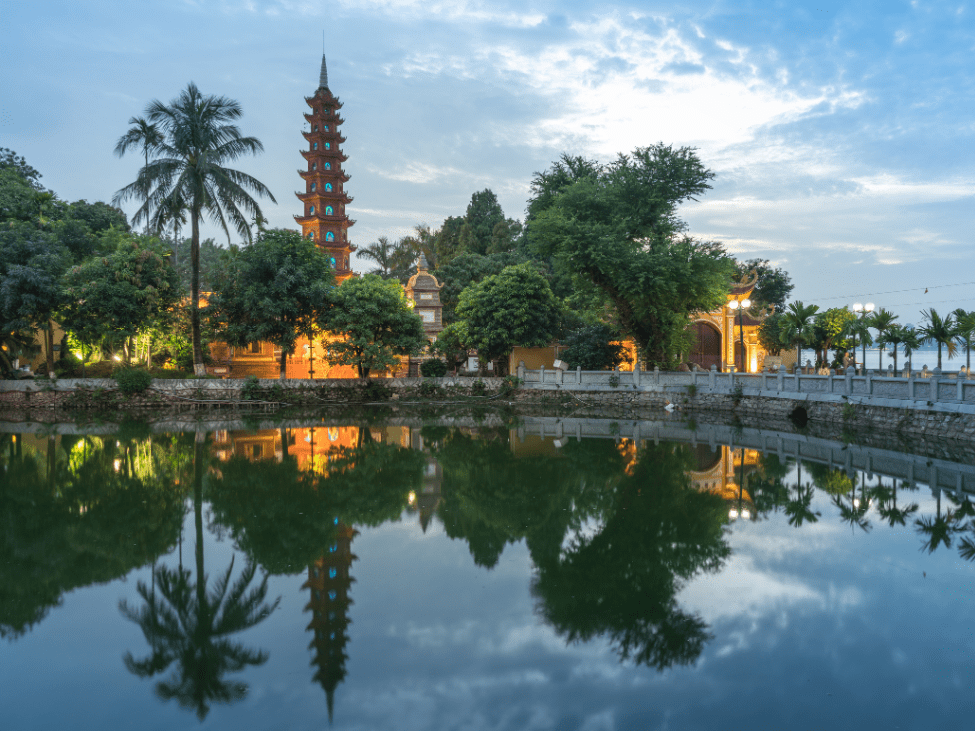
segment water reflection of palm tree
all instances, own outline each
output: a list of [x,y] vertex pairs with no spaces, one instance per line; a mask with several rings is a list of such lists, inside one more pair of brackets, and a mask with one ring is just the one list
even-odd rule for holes
[[787,502],[785,508],[785,512],[789,520],[789,524],[797,528],[806,523],[815,523],[822,514],[818,511],[812,510],[811,503],[814,492],[811,484],[803,485],[801,480],[802,468],[802,462],[798,443],[797,445],[797,471],[796,498]]
[[189,570],[160,567],[153,572],[159,598],[141,581],[136,588],[146,605],[137,611],[123,600],[119,608],[127,618],[139,624],[150,646],[151,655],[137,662],[129,652],[124,659],[127,668],[139,677],[148,678],[163,672],[175,662],[177,666],[169,679],[157,683],[156,694],[163,700],[176,699],[182,707],[194,709],[200,721],[206,717],[213,702],[230,703],[243,699],[247,692],[247,683],[223,679],[226,673],[243,671],[247,666],[264,664],[269,655],[264,651],[256,651],[230,641],[229,636],[254,626],[268,616],[278,605],[279,599],[270,604],[265,603],[267,592],[267,576],[255,589],[247,590],[256,572],[256,565],[250,562],[231,587],[234,560],[209,591],[204,566],[202,505],[203,499],[203,443],[197,439],[194,458],[194,505],[196,536],[196,582],[191,581]]
[[900,508],[897,503],[897,481],[892,479],[889,487],[883,484],[882,478],[878,474],[878,485],[870,492],[878,501],[878,512],[891,528],[896,525],[905,526],[908,518],[920,508],[916,503],[912,503]]
[[919,533],[925,537],[922,545],[922,549],[932,554],[941,544],[947,548],[951,546],[951,536],[957,529],[954,511],[948,510],[943,516],[941,512],[941,490],[935,487],[936,501],[936,517],[925,516],[916,520],[915,525]]
[[851,488],[849,494],[849,503],[845,502],[842,495],[835,495],[832,499],[833,504],[838,508],[841,519],[851,525],[851,528],[858,527],[865,532],[869,532],[872,526],[866,516],[870,505],[865,490],[865,485],[861,490],[861,498],[856,497],[857,480],[855,476],[851,481]]

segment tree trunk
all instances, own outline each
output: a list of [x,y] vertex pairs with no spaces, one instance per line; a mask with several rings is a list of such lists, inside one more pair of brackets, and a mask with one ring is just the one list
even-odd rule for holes
[[[208,606],[206,599],[206,585],[204,569],[204,548],[203,543],[204,537],[202,512],[203,494],[202,486],[203,480],[203,472],[204,446],[200,439],[202,432],[197,432],[197,437],[194,447],[194,478],[193,483],[194,493],[194,518],[196,538],[195,550],[196,568],[196,586],[198,606],[201,616],[205,614]],[[208,624],[209,617],[204,617],[203,625]]]
[[50,319],[48,322],[48,328],[46,332],[46,361],[49,378],[54,378],[53,340],[53,333],[54,323]]
[[201,345],[200,306],[200,251],[199,210],[195,208],[191,212],[192,226],[191,253],[191,322],[194,372],[195,376],[205,376],[206,372]]
[[282,347],[280,361],[279,380],[286,380],[286,368],[287,358],[289,351]]
[[282,461],[286,461],[289,457],[289,437],[287,429],[281,426],[280,431],[280,436],[282,448]]
[[151,334],[148,338],[146,348],[146,355],[147,369],[151,370],[152,366],[151,353]]
[[126,361],[127,365],[131,365],[132,354],[134,349],[134,341],[132,336],[128,336],[126,343]]

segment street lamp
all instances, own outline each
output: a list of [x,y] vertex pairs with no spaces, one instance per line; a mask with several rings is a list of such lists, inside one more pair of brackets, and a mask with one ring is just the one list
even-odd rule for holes
[[[751,301],[746,298],[741,300],[733,300],[728,303],[728,307],[733,311],[737,310],[738,314],[738,320],[740,335],[740,343],[742,359],[742,371],[747,373],[746,353],[744,344],[742,314],[743,310],[751,306]],[[734,368],[737,372],[737,361]]]
[[[870,313],[875,309],[874,303],[866,303],[865,305],[860,303],[853,303],[852,308],[853,312],[859,316],[861,321]],[[866,341],[865,337],[862,344],[863,352],[863,362],[862,367],[865,368],[865,359]],[[856,347],[856,333],[854,333],[854,361],[855,363]]]

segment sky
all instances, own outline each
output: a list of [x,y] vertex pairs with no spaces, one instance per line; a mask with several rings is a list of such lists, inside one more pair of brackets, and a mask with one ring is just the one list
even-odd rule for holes
[[[621,153],[660,142],[693,148],[716,175],[711,191],[680,209],[693,237],[721,242],[737,259],[766,258],[791,274],[795,298],[825,308],[870,301],[918,324],[922,309],[975,308],[975,6],[962,2],[725,2],[607,2],[394,0],[145,0],[139,3],[48,1],[4,4],[0,35],[0,146],[12,148],[43,174],[42,183],[65,200],[110,200],[115,191],[136,178],[139,156],[114,157],[114,143],[152,99],[169,102],[192,80],[203,92],[237,99],[244,109],[240,130],[261,140],[266,151],[237,165],[269,186],[277,202],[261,205],[272,226],[296,228],[305,98],[316,90],[324,41],[331,90],[342,100],[353,243],[363,247],[383,235],[396,239],[421,223],[437,228],[448,215],[462,215],[474,191],[493,189],[508,216],[523,220],[532,176],[566,153],[608,162]],[[226,240],[215,228],[204,233]]]

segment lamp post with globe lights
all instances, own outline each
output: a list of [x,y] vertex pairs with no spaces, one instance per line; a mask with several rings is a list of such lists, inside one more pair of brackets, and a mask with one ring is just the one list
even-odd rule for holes
[[[874,303],[867,303],[865,304],[857,303],[852,304],[852,311],[859,316],[862,328],[862,322],[866,317],[868,315],[874,311],[875,307]],[[865,367],[865,363],[866,357],[865,353],[866,349],[866,338],[864,337],[862,342],[863,360],[861,366],[861,372]],[[856,333],[854,333],[854,360],[855,362],[856,348]]]
[[[742,316],[743,310],[751,306],[751,301],[747,298],[740,300],[733,300],[728,303],[728,307],[733,311],[737,311],[740,336],[740,344],[742,359],[742,372],[748,372],[743,334],[743,325]],[[735,361],[734,370],[737,371],[737,363]]]

